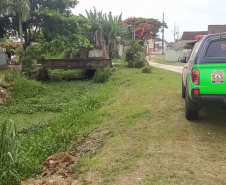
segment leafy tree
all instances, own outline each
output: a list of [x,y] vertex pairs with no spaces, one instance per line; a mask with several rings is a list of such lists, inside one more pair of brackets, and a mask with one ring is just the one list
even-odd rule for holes
[[[79,1],[75,0],[56,0],[52,1],[46,0],[45,1],[41,0],[9,0],[7,1],[10,2],[11,11],[0,12],[0,15],[4,13],[4,17],[8,20],[12,20],[10,24],[10,21],[7,26],[5,25],[4,25],[6,30],[10,33],[15,33],[10,30],[16,30],[17,34],[19,29],[18,21],[19,23],[19,19],[18,12],[16,15],[15,9],[16,7],[18,11],[19,10],[23,7],[24,8],[29,6],[21,6],[24,3],[28,4],[29,1],[30,7],[30,15],[27,20],[22,23],[22,27],[23,35],[25,42],[24,44],[25,48],[31,44],[32,42],[36,42],[40,40],[40,37],[43,37],[42,32],[44,24],[47,20],[44,18],[48,17],[42,13],[41,15],[40,12],[45,11],[47,15],[51,10],[54,11],[58,12],[62,15],[67,17],[71,15],[71,11],[70,9],[75,7]],[[0,0],[1,2],[6,1],[8,0]],[[19,4],[17,5],[21,5],[19,6],[13,6]]]
[[167,25],[162,23],[156,19],[150,18],[151,19],[141,18],[132,18],[132,17],[123,21],[122,23],[128,25],[129,30],[131,34],[134,32],[134,28],[135,30],[135,34],[136,38],[145,40],[145,39],[147,40],[153,37],[156,37],[157,33],[159,32],[160,28],[164,26],[166,29],[167,27]]
[[3,16],[0,15],[0,38],[3,38],[6,33],[7,35],[7,30],[10,30],[8,29],[7,29],[10,23],[10,21],[7,17]]
[[43,24],[43,28],[42,32],[44,41],[44,44],[47,50],[51,52],[51,51],[60,52],[65,51],[66,58],[67,56],[68,58],[70,54],[74,54],[74,55],[78,54],[79,50],[79,48],[91,48],[92,46],[89,40],[87,39],[85,34],[88,29],[89,31],[90,25],[88,24],[88,20],[82,17],[71,15],[67,17],[63,15],[56,11],[50,10],[52,11],[46,12],[48,11],[40,11],[40,15],[43,15],[45,21]]

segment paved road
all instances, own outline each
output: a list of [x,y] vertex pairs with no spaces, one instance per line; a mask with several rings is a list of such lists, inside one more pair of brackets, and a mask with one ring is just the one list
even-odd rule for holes
[[164,69],[175,72],[180,73],[182,73],[183,66],[177,66],[169,65],[161,64],[150,61],[149,60],[149,64],[152,66]]

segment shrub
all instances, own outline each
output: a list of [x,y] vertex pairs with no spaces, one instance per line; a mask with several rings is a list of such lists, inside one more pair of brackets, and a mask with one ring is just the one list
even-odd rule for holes
[[143,73],[151,73],[151,69],[150,65],[147,64],[142,70]]
[[40,44],[32,44],[25,49],[27,50],[20,49],[22,48],[17,48],[15,52],[19,56],[19,60],[22,65],[22,72],[23,72],[29,77],[31,77],[32,71],[34,70],[38,60],[41,60],[39,59],[43,58],[42,53],[42,48]]
[[11,121],[6,121],[2,123],[0,123],[0,179],[1,185],[5,185],[14,184],[17,182],[20,182],[20,180],[17,169],[18,169],[19,163],[20,150],[16,136],[15,126],[13,122]]
[[142,47],[139,43],[139,41],[134,41],[129,45],[131,46],[127,49],[126,53],[126,57],[125,59],[127,63],[128,61],[128,66],[131,67],[139,68],[144,67],[147,62],[146,59],[147,54],[146,56],[146,54],[142,52]]
[[142,52],[137,52],[139,53],[136,53],[133,57],[132,65],[130,67],[140,68],[144,67],[147,63],[146,57],[147,55],[146,54]]
[[96,71],[94,75],[92,80],[93,80],[94,83],[103,83],[107,82],[109,78],[112,74],[112,71],[110,67],[109,66],[105,68],[102,68],[102,67]]

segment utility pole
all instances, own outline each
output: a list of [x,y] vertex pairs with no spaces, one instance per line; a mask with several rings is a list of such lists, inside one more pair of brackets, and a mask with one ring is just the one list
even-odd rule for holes
[[[174,43],[176,43],[176,38],[178,41],[179,37],[179,26],[176,26],[176,21],[174,24]],[[177,38],[176,36],[177,34]]]
[[164,24],[165,26],[164,21],[164,11],[163,14],[163,23],[162,36],[162,54],[164,54]]

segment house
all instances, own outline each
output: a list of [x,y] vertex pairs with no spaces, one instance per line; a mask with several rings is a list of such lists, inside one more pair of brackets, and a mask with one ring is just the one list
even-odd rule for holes
[[[162,39],[158,38],[154,39],[156,40],[152,39],[149,39],[147,42],[147,53],[158,52],[162,52]],[[163,43],[164,45],[164,53],[166,49],[166,48],[168,44],[168,43],[165,39]]]
[[214,34],[219,33],[226,32],[226,25],[208,25],[208,31],[188,31],[184,32],[181,39],[182,43],[182,47],[183,47],[187,44],[188,46],[189,44],[192,49],[192,47],[197,41],[196,39],[195,41],[195,36],[199,35],[203,35]]
[[208,25],[208,34],[214,34],[224,32],[226,32],[226,25]]
[[195,36],[200,35],[207,35],[208,33],[208,31],[187,31],[183,33],[181,40],[181,44],[182,48],[187,44],[188,46],[189,44],[192,45],[196,42],[198,41],[196,39],[195,41]]

